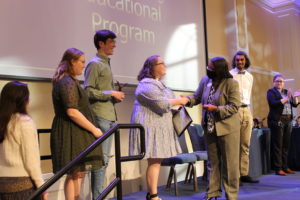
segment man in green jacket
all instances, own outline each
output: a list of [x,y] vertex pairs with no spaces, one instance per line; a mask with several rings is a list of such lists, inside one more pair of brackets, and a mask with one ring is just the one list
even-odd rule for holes
[[[109,56],[113,55],[116,44],[116,34],[109,30],[100,30],[95,33],[94,38],[94,44],[97,50],[97,54],[90,60],[86,68],[84,75],[85,76],[84,87],[87,92],[92,108],[96,114],[98,123],[100,128],[104,133],[112,127],[117,119],[116,112],[114,104],[120,102],[124,100],[125,96],[123,92],[114,90],[113,75],[111,69]],[[93,199],[95,200],[101,193],[104,189],[105,172],[109,162],[109,160],[112,156],[110,152],[111,152],[111,148],[113,136],[111,136],[102,143],[102,148],[104,159],[104,166],[98,170],[92,171],[91,175],[92,189]]]

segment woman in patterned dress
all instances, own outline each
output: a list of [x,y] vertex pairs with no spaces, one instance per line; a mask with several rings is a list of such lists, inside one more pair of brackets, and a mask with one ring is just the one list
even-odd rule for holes
[[[53,169],[54,173],[61,169],[93,142],[102,135],[102,131],[93,124],[96,124],[89,102],[88,98],[76,77],[81,74],[83,69],[85,66],[85,58],[83,52],[75,48],[71,48],[66,50],[53,78],[53,85],[52,96],[55,113],[55,116],[52,124],[51,141],[51,146]],[[84,175],[84,171],[89,167],[89,169],[99,169],[103,163],[103,158],[100,146],[88,154],[81,162],[80,162],[68,172],[65,183],[65,198],[68,200],[79,199],[82,179]]]
[[[188,99],[180,97],[176,98],[171,90],[164,85],[161,81],[161,79],[166,73],[166,66],[162,58],[157,55],[155,55],[148,58],[147,59],[137,78],[139,82],[135,93],[136,97],[132,113],[131,123],[139,123],[143,125],[145,129],[146,149],[146,154],[144,158],[148,160],[148,165],[146,175],[147,186],[149,191],[145,199],[151,199],[156,200],[160,199],[157,195],[157,185],[161,162],[163,158],[165,158],[179,154],[181,150],[176,133],[174,131],[171,109],[172,106],[183,105],[187,103]],[[138,129],[133,129],[130,131],[129,142],[129,155],[137,155],[140,151],[140,135]]]

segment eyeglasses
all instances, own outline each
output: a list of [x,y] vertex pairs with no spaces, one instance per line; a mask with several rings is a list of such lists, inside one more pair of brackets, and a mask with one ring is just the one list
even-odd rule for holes
[[280,80],[277,80],[273,82],[279,83],[283,83],[285,81]]

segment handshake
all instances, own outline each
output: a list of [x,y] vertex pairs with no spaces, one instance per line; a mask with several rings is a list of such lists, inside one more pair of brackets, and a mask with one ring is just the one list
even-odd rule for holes
[[[184,95],[180,95],[178,98],[171,100],[172,107],[173,106],[177,105],[181,106],[185,106],[185,105],[190,103],[191,99],[188,97]],[[209,104],[204,104],[203,106],[203,110],[204,109],[210,112],[215,111],[219,108],[215,105]]]

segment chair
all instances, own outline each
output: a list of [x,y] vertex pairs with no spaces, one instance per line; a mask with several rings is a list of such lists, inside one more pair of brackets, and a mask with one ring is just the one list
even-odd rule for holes
[[[193,153],[196,154],[199,159],[197,160],[203,160],[204,162],[204,169],[203,180],[208,180],[207,165],[208,156],[207,153],[207,149],[205,141],[203,135],[203,130],[201,125],[199,124],[193,124],[188,127],[188,131],[191,141],[193,149]],[[189,182],[190,180],[191,182],[191,176],[193,176],[193,175],[192,171],[189,171],[188,172],[190,176]],[[189,170],[189,168],[187,169]]]
[[[181,146],[183,153],[172,157],[163,159],[162,163],[160,164],[163,166],[170,166],[170,170],[167,182],[166,189],[170,190],[173,177],[174,177],[174,179],[175,195],[178,196],[179,194],[177,182],[177,176],[175,166],[179,164],[188,164],[188,170],[186,174],[185,181],[184,183],[191,182],[189,181],[193,178],[194,187],[194,191],[198,193],[198,185],[196,173],[195,163],[198,161],[206,159],[207,161],[207,153],[205,152],[200,152],[196,153],[192,152],[193,153],[188,153],[188,149],[186,144],[185,137],[183,134],[180,138],[179,136],[179,142]],[[188,181],[189,174],[193,174],[191,175],[190,176],[190,180]]]

